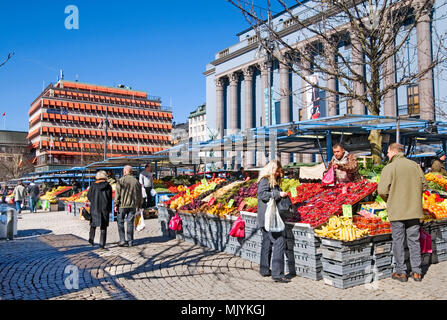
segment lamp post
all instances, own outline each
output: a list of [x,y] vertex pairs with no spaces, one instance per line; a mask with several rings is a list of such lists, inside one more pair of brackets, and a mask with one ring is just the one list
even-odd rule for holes
[[112,128],[114,127],[109,123],[108,116],[108,108],[106,108],[106,116],[104,120],[102,120],[98,127],[101,129],[104,127],[105,131],[104,142],[104,161],[107,160],[107,143],[108,131],[109,125],[111,129]]

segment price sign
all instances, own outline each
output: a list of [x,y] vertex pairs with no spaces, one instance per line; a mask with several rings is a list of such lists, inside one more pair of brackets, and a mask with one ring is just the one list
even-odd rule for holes
[[210,199],[208,203],[208,206],[212,206],[215,202],[216,200],[217,199],[213,197],[213,198]]
[[190,191],[189,188],[186,188],[186,194],[189,195],[190,195]]
[[352,218],[352,206],[350,205],[344,205],[342,206],[343,212],[343,217],[347,217]]
[[245,202],[243,201],[242,201],[239,206],[238,209],[238,211],[242,211],[245,206]]
[[291,189],[291,195],[292,197],[296,197],[297,195],[297,188],[295,187]]
[[201,180],[201,183],[205,185],[207,185],[207,180],[205,178]]
[[228,203],[227,207],[230,208],[232,207],[234,203],[234,199],[231,199]]

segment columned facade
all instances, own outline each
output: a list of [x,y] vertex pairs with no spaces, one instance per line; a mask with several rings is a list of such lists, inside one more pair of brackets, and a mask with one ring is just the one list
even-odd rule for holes
[[[245,129],[257,127],[255,121],[253,121],[254,117],[253,110],[254,112],[253,93],[253,80],[254,68],[250,66],[243,69],[243,73],[245,86],[244,91],[245,89],[245,104],[244,109]],[[255,164],[254,152],[248,151],[243,159],[243,164],[244,168],[252,168]]]
[[224,87],[225,83],[223,78],[217,78],[215,84],[216,82],[216,127],[218,134],[218,139],[221,139],[224,135],[225,122],[224,121]]
[[[352,64],[352,68],[355,74],[354,77],[365,78],[364,68],[364,64],[363,53],[360,42],[359,43],[358,37],[355,32],[352,31],[350,34],[351,38],[351,46]],[[363,115],[365,112],[365,108],[364,104],[360,101],[355,98],[352,102],[352,113],[354,114]],[[354,91],[357,96],[360,96],[364,94],[365,88],[363,84],[359,81],[354,81],[353,86]]]

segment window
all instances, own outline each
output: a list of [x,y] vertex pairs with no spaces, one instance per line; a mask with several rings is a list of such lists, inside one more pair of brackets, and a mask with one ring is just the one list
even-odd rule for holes
[[352,99],[350,99],[346,101],[347,107],[347,114],[353,114],[353,106]]
[[418,115],[420,114],[419,95],[418,89],[418,85],[411,85],[407,87],[407,97],[408,111],[409,115]]
[[304,120],[303,119],[303,109],[299,109],[298,121]]

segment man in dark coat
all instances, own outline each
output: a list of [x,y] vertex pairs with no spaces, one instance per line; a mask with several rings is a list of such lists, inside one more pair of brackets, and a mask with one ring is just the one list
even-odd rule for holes
[[40,193],[39,186],[34,183],[34,181],[33,179],[28,187],[28,192],[30,203],[30,211],[31,213],[35,213],[37,212],[36,207],[37,209],[37,203],[39,199]]
[[90,213],[91,217],[90,224],[90,229],[89,242],[93,247],[96,227],[100,227],[101,232],[100,239],[100,246],[103,250],[105,248],[107,228],[109,224],[109,216],[112,211],[112,189],[110,185],[107,181],[107,175],[105,171],[99,171],[96,175],[96,182],[90,186],[87,197],[90,202]]

